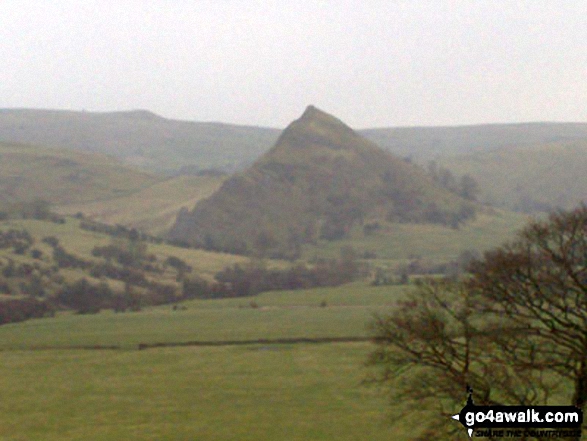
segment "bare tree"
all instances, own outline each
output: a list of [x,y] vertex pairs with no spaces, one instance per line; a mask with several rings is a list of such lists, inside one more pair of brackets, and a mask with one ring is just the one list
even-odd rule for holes
[[465,401],[467,385],[473,388],[476,404],[544,404],[555,384],[549,383],[543,372],[530,370],[523,366],[513,365],[507,362],[508,355],[502,351],[498,344],[504,332],[511,332],[501,322],[488,320],[479,313],[479,306],[469,287],[462,283],[443,280],[431,280],[421,284],[405,301],[401,302],[391,315],[376,317],[373,328],[377,348],[371,355],[368,364],[378,368],[370,381],[387,386],[396,418],[416,413],[423,415],[418,421],[430,421],[430,426],[425,428],[427,436],[456,435],[452,432],[460,430],[449,417],[460,410]]
[[[448,416],[462,401],[466,385],[473,387],[475,403],[480,404],[532,405],[551,404],[556,393],[556,404],[572,404],[585,411],[587,406],[587,206],[583,205],[573,211],[553,213],[547,220],[532,222],[519,233],[515,241],[497,248],[470,265],[471,275],[463,282],[431,281],[423,284],[390,315],[376,318],[373,327],[377,346],[368,363],[379,368],[372,381],[389,386],[390,395],[397,408],[430,412],[434,405],[438,406],[437,416]],[[442,425],[434,423],[427,433],[440,433]],[[571,393],[563,397],[570,384]]]
[[472,264],[473,277],[469,284],[483,302],[482,312],[499,318],[513,329],[517,328],[519,337],[515,339],[502,338],[499,342],[503,349],[512,355],[510,362],[518,367],[553,371],[572,384],[572,393],[568,402],[585,411],[587,402],[587,206],[583,205],[573,211],[553,213],[546,221],[533,221],[519,235],[516,241],[486,254],[484,259]]

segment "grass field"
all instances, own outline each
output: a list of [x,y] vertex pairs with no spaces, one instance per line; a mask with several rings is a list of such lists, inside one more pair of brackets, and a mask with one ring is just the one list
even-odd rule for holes
[[[56,318],[30,320],[24,323],[4,325],[0,329],[0,349],[53,348],[67,348],[73,346],[117,346],[128,349],[137,348],[139,344],[176,343],[195,341],[249,340],[258,339],[341,337],[368,337],[367,326],[374,313],[384,311],[391,307],[405,294],[401,287],[373,287],[352,285],[348,287],[328,288],[302,291],[266,293],[257,297],[230,299],[193,301],[184,303],[187,309],[174,311],[170,305],[146,309],[142,312],[117,314],[109,311],[100,314],[87,316],[65,313]],[[252,300],[257,304],[256,309],[249,306]],[[327,303],[326,307],[319,306],[323,300]]]
[[0,405],[0,440],[104,440],[378,440],[401,439],[397,429],[387,424],[384,398],[371,389],[362,386],[364,358],[369,349],[368,344],[333,344],[319,346],[301,345],[270,348],[256,346],[242,347],[157,349],[144,351],[18,351],[1,353],[0,384],[4,397]]
[[[117,314],[106,312],[91,316],[67,314],[0,327],[0,388],[3,398],[0,402],[0,440],[377,440],[402,439],[408,426],[390,424],[384,395],[361,384],[367,373],[364,364],[371,347],[369,343],[301,344],[158,348],[136,351],[137,343],[313,336],[365,336],[372,312],[388,310],[404,292],[398,287],[371,287],[356,284],[344,287],[294,292],[267,293],[255,298],[260,308],[249,307],[250,298],[187,302],[185,311],[172,311],[170,306],[152,308],[143,312]],[[125,348],[120,350],[65,349],[68,345],[115,344]],[[320,300],[326,300],[329,306],[319,307]]]

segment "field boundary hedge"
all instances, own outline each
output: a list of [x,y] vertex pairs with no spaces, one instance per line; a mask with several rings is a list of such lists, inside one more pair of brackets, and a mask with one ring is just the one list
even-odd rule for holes
[[305,338],[307,337],[293,338],[263,339],[243,340],[198,341],[179,342],[159,343],[140,343],[137,348],[141,350],[164,347],[199,346],[234,346],[257,345],[271,345],[294,344],[314,344],[337,343],[364,342],[374,341],[372,337],[354,337],[331,337]]
[[57,350],[140,350],[173,347],[206,347],[233,346],[276,345],[299,344],[318,344],[341,343],[368,342],[374,342],[377,338],[369,337],[360,337],[348,336],[346,337],[325,337],[309,338],[305,337],[295,338],[260,339],[242,340],[221,340],[199,341],[173,342],[140,343],[136,345],[66,345],[18,347],[10,348],[0,348],[0,352],[13,351],[32,351]]

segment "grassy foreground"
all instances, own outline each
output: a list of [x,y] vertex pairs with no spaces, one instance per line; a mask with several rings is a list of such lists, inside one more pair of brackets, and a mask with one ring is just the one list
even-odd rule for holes
[[[369,287],[361,284],[344,287],[264,294],[254,298],[186,302],[187,310],[173,311],[170,306],[153,308],[142,312],[115,314],[109,311],[90,316],[67,314],[0,327],[0,440],[251,440],[404,440],[408,426],[389,423],[385,396],[361,384],[367,373],[363,363],[371,349],[371,343],[300,344],[157,348],[137,351],[137,343],[314,336],[365,336],[372,312],[387,310],[404,293],[400,287]],[[66,349],[72,345],[121,345],[119,350]],[[252,299],[259,304],[256,309],[249,306]],[[325,299],[327,306],[319,306]]]
[[0,383],[4,398],[0,405],[0,439],[5,440],[242,440],[380,440],[399,439],[393,428],[385,423],[385,400],[373,390],[360,385],[363,375],[362,364],[369,348],[367,344],[332,344],[283,346],[272,348],[257,346],[244,347],[157,349],[145,351],[53,351],[5,352],[1,354]]

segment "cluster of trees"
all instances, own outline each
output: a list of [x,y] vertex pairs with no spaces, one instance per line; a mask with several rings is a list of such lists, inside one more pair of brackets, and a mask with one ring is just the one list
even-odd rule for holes
[[[112,309],[116,311],[137,310],[144,306],[173,303],[186,299],[249,296],[268,290],[299,289],[320,286],[332,286],[348,282],[365,273],[365,269],[357,263],[357,254],[350,248],[342,249],[340,258],[320,261],[311,266],[297,265],[284,269],[270,269],[261,264],[239,265],[228,267],[216,274],[214,282],[190,276],[193,268],[180,258],[173,256],[160,260],[153,254],[148,253],[147,244],[142,234],[135,230],[119,226],[112,227],[82,219],[83,228],[110,233],[113,237],[110,244],[92,248],[92,258],[83,258],[64,248],[57,237],[47,236],[42,239],[43,246],[50,247],[51,253],[30,248],[35,244],[35,240],[27,230],[11,230],[0,233],[0,248],[14,248],[13,252],[19,254],[29,252],[34,261],[19,262],[9,258],[0,262],[0,293],[15,296],[26,296],[56,309],[71,309],[83,314],[96,313],[103,309]],[[76,269],[81,274],[77,281],[71,282],[62,275],[61,269]],[[160,278],[171,271],[175,280],[169,283],[162,283]],[[115,288],[114,280],[123,282],[124,289]],[[271,242],[271,237],[259,238],[260,246],[263,240]],[[14,303],[11,308],[21,307]]]
[[436,263],[431,262],[420,256],[416,256],[407,263],[398,267],[396,272],[399,277],[404,277],[404,275],[411,276],[441,275],[448,278],[455,279],[463,275],[467,272],[469,267],[472,262],[480,258],[480,255],[477,251],[468,249],[463,251],[453,260]]
[[[230,247],[222,247],[218,245],[199,243],[195,245],[188,242],[188,241],[175,238],[166,238],[150,235],[140,231],[135,228],[118,224],[112,225],[92,220],[85,219],[82,213],[79,213],[75,216],[81,220],[79,227],[85,230],[109,235],[114,238],[138,242],[139,241],[146,244],[168,244],[176,247],[188,249],[204,248],[224,252],[230,252],[238,254],[246,254],[247,249],[246,244],[243,248],[233,249]],[[187,209],[184,206],[179,213],[186,213]],[[209,238],[209,243],[213,240]]]
[[439,165],[435,161],[431,161],[428,163],[427,172],[431,178],[442,187],[470,201],[476,201],[478,197],[480,190],[479,184],[471,175],[467,174],[463,175],[459,178],[455,177],[453,173],[448,169]]
[[109,262],[113,261],[120,265],[129,267],[142,268],[147,271],[153,271],[153,263],[157,260],[155,255],[147,253],[147,243],[138,239],[116,239],[110,244],[102,247],[96,246],[91,250],[94,257],[101,257]]
[[23,299],[8,299],[0,302],[0,325],[9,323],[13,323],[27,320],[33,318],[38,318],[53,315],[54,311],[53,307],[47,302],[30,297]]
[[0,249],[13,248],[13,251],[17,254],[24,254],[30,247],[34,241],[30,234],[27,230],[22,229],[22,230],[10,229],[6,231],[0,231]]
[[111,302],[114,296],[114,293],[108,284],[103,282],[96,285],[89,283],[87,279],[83,278],[72,284],[66,284],[57,294],[55,298],[55,302],[60,305],[75,310],[81,314],[97,313],[103,307]]
[[[178,275],[182,274],[180,292],[175,285],[156,283],[145,279],[132,281],[126,280],[124,292],[115,292],[105,283],[93,284],[84,278],[72,284],[64,284],[55,297],[56,306],[73,309],[82,314],[95,313],[103,309],[114,309],[115,311],[138,310],[143,306],[173,303],[184,300],[198,298],[219,298],[253,296],[261,292],[270,290],[303,289],[321,286],[334,286],[349,282],[365,274],[365,270],[356,260],[356,255],[352,249],[344,249],[339,259],[318,262],[315,266],[296,265],[286,269],[268,269],[261,263],[244,266],[236,264],[217,273],[213,283],[198,277],[187,277],[192,268],[176,257],[169,259],[169,265],[177,269]],[[139,294],[138,287],[142,290]]]
[[192,267],[185,262],[181,259],[174,256],[169,256],[164,263],[165,265],[174,268],[177,272],[177,279],[178,281],[184,278],[184,276],[192,271]]
[[160,244],[165,242],[164,238],[149,235],[134,228],[125,226],[119,224],[115,225],[111,225],[82,218],[84,217],[81,213],[75,216],[81,220],[79,226],[84,230],[102,233],[117,238],[133,241],[140,241],[146,243],[151,243]]
[[65,223],[65,219],[61,216],[55,213],[51,212],[50,208],[51,204],[47,201],[42,199],[34,199],[36,200],[23,202],[3,203],[0,207],[0,220],[15,219],[29,219],[46,220],[57,223]]
[[144,271],[132,267],[116,265],[110,262],[99,262],[92,265],[89,272],[92,277],[99,278],[105,278],[122,281],[123,282],[138,286],[143,286],[147,284],[147,279]]
[[475,403],[479,405],[519,405],[572,404],[585,411],[587,403],[587,205],[571,211],[553,213],[548,220],[531,222],[518,236],[517,240],[497,248],[470,263],[468,277],[456,281],[432,279],[424,283],[390,315],[379,317],[373,324],[377,348],[371,355],[370,364],[378,367],[373,380],[387,385],[394,401],[401,404],[402,411],[409,409],[415,412],[441,407],[438,420],[426,419],[430,424],[424,437],[440,439],[450,435],[446,433],[456,429],[449,417],[464,405],[466,387],[472,387]]
[[1,267],[0,278],[0,294],[13,295],[24,295],[36,297],[43,297],[55,287],[63,284],[63,279],[58,273],[58,269],[54,267],[41,266],[37,262],[30,264],[25,262],[17,263],[10,258],[7,263]]
[[103,309],[112,309],[116,312],[139,311],[145,306],[150,306],[173,303],[179,300],[177,287],[174,285],[151,283],[142,291],[129,283],[125,283],[123,290],[114,290],[107,282],[91,283],[84,277],[75,282],[64,285],[50,301],[57,308],[71,309],[80,314],[94,314],[99,312]]
[[[386,220],[393,222],[422,223],[433,223],[458,228],[460,224],[474,218],[476,213],[475,206],[472,202],[472,198],[457,204],[453,201],[442,200],[438,201],[421,193],[422,191],[411,187],[407,187],[392,174],[386,173],[383,176],[384,187],[381,196],[391,202],[387,211]],[[460,192],[444,186],[442,182],[438,182],[441,187],[445,188],[450,192],[462,196]]]
[[467,273],[472,262],[479,259],[480,255],[476,250],[463,250],[455,259],[446,262],[436,263],[427,260],[420,256],[415,256],[407,263],[399,265],[394,270],[379,268],[375,269],[371,284],[374,286],[395,285],[404,285],[409,283],[413,275],[416,280],[429,276],[442,276],[447,279],[455,280]]

